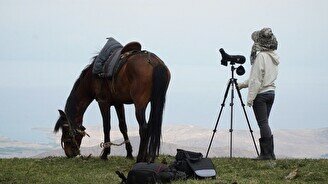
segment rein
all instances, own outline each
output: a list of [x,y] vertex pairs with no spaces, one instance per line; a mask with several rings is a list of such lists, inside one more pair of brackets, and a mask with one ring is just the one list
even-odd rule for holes
[[110,142],[107,142],[103,143],[105,142],[100,143],[100,147],[103,148],[108,148],[112,146],[120,146],[126,143],[129,143],[131,141],[127,140],[126,141],[122,141],[124,142],[118,144]]
[[112,146],[120,146],[126,143],[128,143],[131,141],[129,140],[125,140],[127,141],[123,141],[123,142],[118,144],[110,142],[107,142],[103,143],[105,142],[100,143],[100,148],[104,148],[103,149],[101,153],[101,156],[103,154],[106,148],[110,148]]

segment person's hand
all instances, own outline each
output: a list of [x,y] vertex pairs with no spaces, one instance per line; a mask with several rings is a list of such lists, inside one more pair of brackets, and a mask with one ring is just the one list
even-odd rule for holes
[[240,90],[247,87],[244,86],[246,85],[241,84],[243,83],[238,83],[238,89]]

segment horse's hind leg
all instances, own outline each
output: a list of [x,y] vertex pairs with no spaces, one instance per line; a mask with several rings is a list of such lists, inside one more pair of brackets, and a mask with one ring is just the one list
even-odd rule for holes
[[139,124],[139,131],[140,139],[139,150],[137,158],[137,162],[146,162],[148,158],[147,157],[148,155],[147,150],[149,139],[147,125],[146,121],[145,114],[146,107],[138,107],[138,105],[136,105],[136,117]]
[[119,127],[121,132],[123,136],[126,143],[125,143],[127,154],[126,158],[133,159],[132,151],[132,147],[130,142],[126,142],[126,141],[130,141],[129,140],[127,132],[127,127],[125,117],[124,105],[122,104],[118,104],[120,105],[115,105],[115,107],[117,114],[119,122]]
[[[110,142],[110,128],[111,130],[110,121],[110,106],[106,103],[99,102],[98,104],[100,109],[103,120],[103,127],[104,139],[104,143]],[[104,148],[102,153],[101,155],[101,159],[106,160],[107,160],[107,155],[111,154],[110,153],[110,147],[105,147],[107,148]]]

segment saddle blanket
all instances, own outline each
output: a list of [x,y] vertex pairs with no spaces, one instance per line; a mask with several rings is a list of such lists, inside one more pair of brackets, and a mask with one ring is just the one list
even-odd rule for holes
[[[98,55],[95,59],[93,69],[93,74],[98,74],[107,73],[110,71],[112,72],[115,65],[118,61],[119,56],[121,51],[123,47],[119,42],[114,39],[115,38],[110,37],[107,42],[102,49]],[[108,72],[104,70],[105,62],[110,62],[109,66],[108,66],[107,70],[109,70]],[[115,55],[116,57],[114,58],[113,56]]]
[[131,42],[125,45],[124,47],[117,41],[114,38],[110,37],[105,45],[102,49],[99,54],[95,59],[93,69],[93,74],[96,74],[102,77],[112,78],[119,70],[120,68],[123,64],[121,61],[121,55],[122,55],[127,52],[132,51],[141,51],[141,47],[140,43],[136,42]]
[[117,72],[119,67],[121,63],[121,54],[122,48],[119,48],[113,52],[105,63],[103,68],[105,77],[107,77],[112,78],[116,72]]

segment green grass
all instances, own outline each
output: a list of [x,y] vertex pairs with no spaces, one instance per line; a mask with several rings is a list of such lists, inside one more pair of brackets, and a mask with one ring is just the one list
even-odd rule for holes
[[[115,173],[116,169],[126,174],[136,161],[126,159],[123,157],[110,157],[108,161],[104,161],[93,157],[87,160],[79,158],[69,159],[62,157],[53,157],[41,159],[0,159],[0,183],[77,183],[118,183],[121,181]],[[186,183],[198,183],[202,184],[213,183],[328,183],[328,159],[287,159],[272,161],[256,161],[244,158],[214,158],[213,161],[217,171],[217,179],[213,180],[197,180],[177,181],[173,184]],[[295,169],[298,169],[298,175],[290,181],[284,178]],[[171,163],[175,157],[168,156],[159,156],[158,162],[164,159]]]

